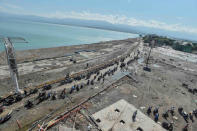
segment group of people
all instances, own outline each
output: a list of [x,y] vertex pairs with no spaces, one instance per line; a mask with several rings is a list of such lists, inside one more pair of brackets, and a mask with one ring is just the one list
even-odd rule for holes
[[189,120],[191,120],[193,124],[194,120],[195,122],[194,117],[196,117],[197,119],[197,109],[194,110],[189,113],[189,114],[184,111],[183,108],[184,107],[179,107],[178,110],[179,114],[183,117],[187,124],[188,122],[189,124]]
[[[71,78],[68,76],[64,79],[66,80],[61,81],[60,84],[61,85],[69,83],[71,83],[75,80],[80,80],[86,77],[86,79],[89,79],[91,75],[97,73],[98,76],[99,74],[99,70],[101,70],[111,66],[115,64],[119,64],[120,61],[121,63],[120,67],[123,68],[125,64],[124,62],[125,58],[129,56],[127,56],[125,57],[120,59],[121,60],[115,59],[107,63],[90,70],[86,72],[86,74],[75,76],[77,77]],[[11,95],[8,97],[4,99],[2,98],[0,98],[0,102],[7,106],[12,105],[12,104],[17,102],[21,100],[26,97],[31,96],[29,95],[35,94],[39,91],[38,90],[36,87],[35,89],[31,89],[27,91],[28,90],[24,89],[24,94],[17,94]],[[107,75],[113,74],[117,69],[117,67],[112,70],[109,70],[109,71],[102,75],[102,74],[98,77],[97,81],[100,81],[102,78],[104,83],[105,78],[103,78]],[[48,90],[52,88],[52,85],[44,85],[42,88],[42,90]],[[92,84],[93,86],[95,78],[94,80],[89,81],[88,83]],[[87,66],[89,66],[88,63]]]
[[[90,78],[93,74],[95,75],[93,79],[92,80],[88,79],[86,83],[86,86],[90,85],[94,85],[94,81],[100,81],[102,78],[104,83],[104,81],[106,76],[109,75],[107,76],[113,75],[118,68],[117,66],[112,69],[110,69],[103,74],[99,72],[101,70],[109,67],[115,65],[113,64],[117,64],[118,66],[117,62],[113,62],[115,63],[110,63],[105,65],[105,66],[99,68],[100,70],[99,70],[97,69],[93,71],[88,72],[86,76],[83,75],[77,76],[72,79],[68,76],[65,79],[64,83],[61,83],[61,85],[62,85],[68,82],[68,83],[72,83],[69,81],[78,81],[84,78]],[[39,104],[44,101],[49,99],[54,100],[56,100],[58,95],[56,92],[50,92],[46,93],[46,91],[51,89],[52,86],[51,85],[47,85],[42,88],[42,91],[40,91],[36,99],[37,102],[35,102],[36,105]],[[77,84],[73,85],[70,89],[69,94],[71,94],[75,91],[77,91],[77,92],[85,86],[85,84],[83,83],[79,84]],[[34,104],[33,104],[34,102],[29,100],[27,100],[24,106],[28,109],[32,108]],[[66,94],[66,89],[63,89],[59,94],[59,98],[62,99],[64,99]],[[26,95],[28,94],[26,93],[25,93]]]
[[[183,110],[183,107],[179,107],[178,110],[179,114],[183,117],[186,122],[186,126],[183,127],[183,131],[188,131],[189,123],[189,121],[190,119],[193,124],[194,120],[194,115],[197,119],[197,109],[194,110],[188,114]],[[152,107],[150,107],[152,106],[148,107],[147,111],[147,115],[150,116],[153,111],[154,121],[157,122],[158,122],[159,118],[159,108],[157,107],[156,106],[152,112]],[[171,107],[171,108],[167,110],[167,111],[162,114],[162,117],[167,120],[169,117],[169,113],[173,118],[175,115],[175,107]],[[173,122],[167,123],[169,122],[163,122],[162,125],[162,127],[170,131],[173,131]]]
[[[75,77],[70,78],[68,74],[65,78],[65,80],[60,81],[60,85],[65,85],[63,84],[71,83],[74,81],[78,81],[82,79],[86,79],[87,81],[86,83],[76,84],[71,87],[70,91],[66,91],[66,89],[64,89],[60,92],[59,93],[50,91],[47,90],[51,90],[52,86],[53,85],[44,85],[39,91],[37,88],[28,90],[24,89],[24,94],[15,94],[8,97],[4,99],[0,99],[3,104],[2,107],[4,106],[8,106],[12,104],[22,100],[22,99],[38,92],[39,92],[37,97],[36,98],[32,100],[28,100],[24,103],[24,107],[27,109],[29,109],[41,103],[46,100],[55,100],[59,98],[60,99],[64,99],[67,93],[71,94],[75,91],[78,91],[84,87],[84,86],[93,85],[95,81],[100,82],[100,81],[104,83],[106,76],[110,76],[115,74],[114,73],[118,70],[118,67],[122,68],[125,67],[126,63],[125,65],[124,61],[127,56],[124,58],[122,58],[119,60],[115,59],[107,63],[97,67],[93,69],[87,70],[86,73],[84,73]],[[102,75],[101,70],[102,70],[112,66],[114,66],[113,68],[109,69],[105,72]],[[3,108],[0,107],[0,113],[3,112]],[[90,80],[90,78],[93,74],[94,76],[94,78]],[[137,116],[137,111],[136,114]],[[120,66],[119,64],[120,62]]]
[[[92,85],[94,85],[95,81],[97,80],[99,83],[102,79],[103,84],[105,80],[105,78],[107,75],[109,75],[107,76],[114,75],[115,71],[117,71],[118,67],[114,67],[113,69],[110,69],[103,74],[99,72],[101,71],[94,72],[96,73],[95,74],[95,75],[93,79],[90,80],[91,75],[93,75],[94,73],[90,73],[89,72],[88,77],[85,78],[89,78],[86,83],[86,87],[87,86]],[[84,84],[80,84],[82,85],[76,85],[72,86],[70,90],[70,95],[71,93],[72,95],[73,91],[78,91],[85,86]]]
[[[69,94],[71,94],[75,91],[77,91],[77,92],[85,86],[93,85],[96,80],[99,82],[102,80],[103,84],[106,76],[114,75],[114,73],[118,70],[119,62],[124,63],[125,58],[123,58],[119,60],[121,61],[112,61],[108,63],[91,70],[82,75],[83,74],[74,77],[72,78],[69,77],[69,75],[66,76],[64,82],[63,80],[60,84],[62,85],[73,82],[74,81],[78,81],[82,79],[86,78],[87,82],[86,81],[86,85],[84,83],[78,84],[73,85],[70,89]],[[44,101],[45,100],[51,99],[52,100],[56,100],[57,98],[57,93],[55,92],[49,92],[47,95],[45,91],[51,89],[51,85],[47,85],[42,88],[43,90],[40,92],[39,93],[37,99],[36,97],[37,103],[35,104],[38,104]],[[66,94],[66,90],[64,89],[63,89],[59,96],[60,99],[64,99]],[[28,100],[25,105],[25,107],[28,107],[28,109],[32,107],[33,107],[33,102],[32,102]],[[109,67],[114,66],[114,65],[116,66],[111,69],[109,69],[104,73],[102,74],[100,71]],[[93,74],[94,76],[94,78],[90,80],[90,79]],[[120,68],[124,68],[121,66],[120,64]]]
[[36,89],[31,89],[27,92],[28,91],[24,90],[24,94],[19,94],[15,93],[14,95],[11,95],[6,98],[2,100],[3,105],[5,106],[9,106],[15,103],[20,101],[24,98],[30,96],[32,94],[34,94],[38,92],[38,89],[34,88]]
[[[148,107],[147,111],[147,115],[150,116],[151,114],[152,112],[153,114],[155,123],[156,122],[158,122],[160,114],[159,116],[159,107],[155,107],[153,111],[152,110],[152,106],[151,106],[149,107]],[[173,123],[171,123],[163,122],[162,125],[162,127],[170,131],[174,130],[173,129]],[[174,108],[171,108],[171,109],[163,113],[162,116],[163,117],[166,119],[169,117],[169,114],[168,114],[170,111],[171,115],[175,116],[174,115]]]
[[182,83],[182,86],[188,90],[188,92],[192,93],[193,94],[197,94],[197,88],[189,88],[188,84],[184,83]]
[[82,84],[80,85],[76,85],[72,86],[70,90],[70,94],[72,94],[72,92],[76,90],[77,91],[78,91],[84,87],[84,85]]
[[16,93],[13,95],[11,95],[6,98],[1,100],[1,104],[2,102],[4,106],[9,106],[15,103],[20,101],[24,98],[32,94],[34,94],[38,92],[38,89],[34,88],[36,89],[31,89],[27,92],[28,91],[24,90],[24,94],[20,94]]
[[[31,100],[27,100],[24,104],[24,108],[25,107],[28,109],[32,108],[34,105],[35,104],[37,105],[41,103],[46,100],[50,100],[48,99],[52,100],[56,100],[58,96],[59,95],[55,92],[48,91],[50,92],[42,91],[40,91],[38,95],[35,99],[36,100],[29,101]],[[64,89],[60,92],[59,97],[59,99],[64,99],[66,94],[66,89]]]

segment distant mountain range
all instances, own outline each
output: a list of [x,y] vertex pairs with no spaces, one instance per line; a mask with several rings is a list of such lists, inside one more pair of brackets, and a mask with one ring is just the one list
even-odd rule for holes
[[197,39],[195,35],[193,35],[185,33],[169,31],[153,28],[138,26],[132,26],[120,24],[112,24],[105,21],[86,20],[76,19],[63,19],[49,18],[36,16],[28,15],[19,15],[3,13],[0,13],[0,16],[3,20],[3,18],[12,19],[16,19],[32,21],[37,22],[49,23],[66,25],[77,26],[92,28],[94,28],[108,30],[123,32],[146,35],[147,34],[155,34],[169,37],[183,40],[189,40],[196,41]]

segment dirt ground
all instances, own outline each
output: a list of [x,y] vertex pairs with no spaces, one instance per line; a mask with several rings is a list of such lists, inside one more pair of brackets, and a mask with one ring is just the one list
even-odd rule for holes
[[[39,85],[39,84],[59,78],[64,77],[68,73],[73,74],[71,73],[77,72],[84,69],[89,62],[89,66],[96,65],[116,57],[120,55],[127,50],[130,45],[136,41],[136,39],[128,39],[126,40],[114,41],[106,42],[91,44],[76,46],[63,47],[44,49],[33,50],[16,52],[16,56],[18,65],[19,77],[19,85],[21,88]],[[14,91],[14,88],[10,76],[9,69],[7,65],[2,65],[0,68],[0,90],[1,88],[0,96],[7,94]],[[1,57],[0,63],[6,63],[5,58],[7,57]],[[77,64],[73,64],[70,59],[76,60]],[[33,57],[33,59],[29,59],[29,57]]]
[[[24,85],[28,88],[30,82],[32,86],[37,85],[40,83],[44,83],[44,82],[60,78],[65,76],[68,72],[72,74],[73,73],[83,70],[86,68],[87,61],[90,67],[97,65],[112,59],[118,57],[123,54],[133,45],[136,40],[134,39],[128,39],[130,40],[117,41],[113,41],[108,43],[104,43],[111,49],[106,50],[107,48],[102,49],[98,50],[95,52],[82,52],[83,57],[79,56],[81,52],[73,56],[75,59],[77,55],[82,58],[85,62],[78,62],[75,64],[72,63],[68,66],[58,68],[58,66],[54,69],[45,70],[41,71],[36,71],[32,73],[27,73],[23,75],[20,76],[19,83],[20,85]],[[55,106],[54,106],[56,102],[52,102],[53,104],[48,103],[36,106],[37,107],[30,111],[23,108],[24,104],[27,99],[34,100],[35,98],[38,94],[35,95],[24,99],[18,103],[12,105],[6,108],[11,109],[13,109],[13,114],[14,114],[11,120],[7,123],[2,125],[0,129],[7,130],[11,130],[16,129],[17,131],[16,119],[20,120],[22,122],[22,126],[24,126],[24,129],[34,122],[35,121],[41,118],[45,115],[58,107],[61,107],[63,101],[57,101],[57,105]],[[14,88],[10,88],[9,85],[11,85],[9,79],[11,78],[5,78],[1,80],[1,85],[3,85],[1,88],[1,92],[2,94],[7,93]],[[53,85],[56,87],[60,87],[60,89],[54,89],[54,91],[58,91],[65,87],[62,87],[57,85]],[[76,82],[69,84],[66,87],[70,88],[74,84],[76,84]],[[90,56],[90,58],[83,58],[85,56],[83,55]],[[25,69],[25,64],[23,67],[23,62],[20,66]],[[93,54],[97,54],[100,53],[100,55],[98,56]],[[59,58],[60,61],[63,61],[62,58]],[[62,70],[62,68],[66,68],[67,69]],[[94,44],[92,45],[88,45],[90,46],[94,46]],[[21,74],[19,71],[19,75]],[[113,51],[110,50],[113,49]]]
[[[166,55],[153,51],[149,65],[151,69],[151,72],[144,71],[143,68],[145,65],[144,61],[140,60],[143,58],[145,52],[141,55],[141,59],[129,65],[128,66],[128,71],[132,73],[132,75],[138,82],[133,81],[131,78],[126,76],[116,82],[115,87],[108,90],[104,93],[91,100],[89,104],[91,105],[87,110],[92,114],[93,114],[114,103],[121,99],[125,100],[132,104],[140,110],[146,114],[148,107],[151,106],[154,108],[159,106],[159,125],[163,122],[173,122],[174,131],[181,131],[185,127],[187,123],[183,118],[178,112],[178,107],[183,107],[184,111],[188,113],[192,111],[197,108],[197,94],[193,94],[187,91],[189,90],[185,88],[181,85],[184,83],[188,84],[191,89],[197,88],[196,84],[197,78],[197,70],[196,63],[190,62],[174,57]],[[175,119],[169,113],[169,117],[166,121],[161,115],[172,107],[175,107]],[[76,128],[79,129],[87,130],[88,122],[86,124],[85,129],[83,125],[85,120],[81,120],[79,115],[76,120],[77,124]],[[194,123],[189,119],[189,131],[197,131],[197,118],[194,117]],[[74,123],[69,121],[71,118],[68,119],[58,125],[62,125],[68,127]],[[149,117],[154,120],[153,113]],[[51,130],[57,130],[58,126],[56,126]],[[193,69],[195,71],[187,70],[189,69]],[[187,69],[185,69],[185,65],[187,65]],[[179,65],[177,68],[175,64]],[[176,63],[182,63],[181,65]],[[133,71],[135,66],[135,72]],[[72,117],[75,118],[75,116]]]
[[[97,96],[87,102],[89,114],[92,114],[116,102],[121,99],[124,99],[146,114],[147,108],[150,106],[154,107],[159,107],[159,124],[165,121],[169,123],[173,121],[174,131],[181,131],[186,124],[186,123],[182,116],[177,111],[180,106],[188,113],[197,108],[197,94],[188,93],[188,89],[183,86],[183,83],[187,84],[190,89],[197,88],[197,67],[196,62],[180,58],[180,55],[190,57],[190,55],[174,51],[169,55],[165,49],[153,49],[148,66],[151,68],[151,72],[144,71],[143,68],[145,64],[149,48],[145,46],[141,43],[136,50],[129,53],[136,54],[138,49],[140,52],[139,59],[134,61],[129,64],[122,70],[119,67],[115,74],[111,76],[107,76],[104,83],[97,82],[93,85],[88,86],[82,89],[78,92],[75,92],[64,99],[58,99],[54,101],[48,100],[41,103],[28,110],[23,107],[25,100],[24,100],[7,108],[14,108],[13,115],[11,119],[4,124],[0,125],[0,130],[6,131],[19,130],[16,121],[19,120],[22,125],[22,130],[25,130],[32,126],[33,123],[43,118],[53,111],[56,111],[43,121],[48,122],[57,115],[70,109],[81,102],[109,85],[112,85],[109,89]],[[131,40],[107,42],[103,48],[94,48],[96,53],[91,53],[83,52],[81,54],[76,54],[81,61],[81,63],[66,65],[64,70],[58,65],[54,70],[50,69],[46,70],[36,71],[32,73],[24,73],[20,78],[20,85],[27,86],[30,82],[33,85],[62,77],[68,72],[76,72],[84,69],[87,62],[92,66],[105,62],[117,57],[131,49],[136,39],[135,40]],[[82,131],[86,131],[89,123],[80,115],[77,115],[75,126]],[[69,117],[50,130],[57,130],[58,125],[65,125],[68,127],[73,127],[73,122],[74,117]],[[9,92],[7,84],[9,85],[9,78],[5,78],[0,81],[1,93]],[[175,114],[176,118],[174,118],[170,115],[166,121],[162,116],[163,113],[172,107],[175,107]],[[83,80],[62,86],[56,85],[53,91],[60,91],[64,88],[70,88],[73,84],[84,83],[87,81]],[[189,131],[197,131],[197,120],[194,116],[194,120],[193,124],[189,119]],[[112,69],[117,66],[111,66],[102,70],[103,73],[110,69]],[[125,64],[134,57],[132,56],[125,59]],[[34,100],[35,95],[28,98],[29,99]],[[125,76],[120,73],[131,75],[133,79],[127,75]],[[152,114],[148,117],[154,119]],[[93,76],[89,79],[93,79]],[[42,125],[42,122],[38,123]]]

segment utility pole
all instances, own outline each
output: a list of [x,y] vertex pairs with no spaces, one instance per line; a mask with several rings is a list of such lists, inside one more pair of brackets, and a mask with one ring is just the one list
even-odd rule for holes
[[146,62],[146,66],[144,68],[145,71],[149,71],[150,73],[151,70],[148,66],[149,61],[151,52],[153,47],[155,44],[155,40],[152,40],[150,44],[150,48],[148,56]]
[[[16,57],[14,49],[12,42],[17,43],[28,43],[25,40],[25,39],[17,37],[11,37],[13,38],[6,37],[4,38],[0,38],[1,39],[3,40],[6,52],[7,60],[10,71],[10,75],[13,82],[15,86],[16,92],[17,93],[22,93],[22,92],[19,87],[18,80],[18,72],[16,60]],[[19,40],[18,42],[16,41]]]

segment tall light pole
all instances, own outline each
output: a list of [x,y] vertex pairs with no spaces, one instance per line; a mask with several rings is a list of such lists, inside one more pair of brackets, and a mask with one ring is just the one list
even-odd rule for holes
[[150,44],[150,48],[146,62],[146,66],[143,68],[145,71],[149,71],[150,73],[151,70],[148,66],[149,61],[151,52],[153,47],[154,47],[155,43],[155,40],[152,40]]
[[19,87],[18,80],[18,72],[16,60],[16,57],[13,45],[12,43],[28,43],[25,40],[25,39],[18,37],[6,37],[4,38],[0,38],[3,40],[5,47],[7,59],[8,65],[9,65],[10,73],[11,78],[15,86],[16,92],[17,93],[22,93],[22,92]]

